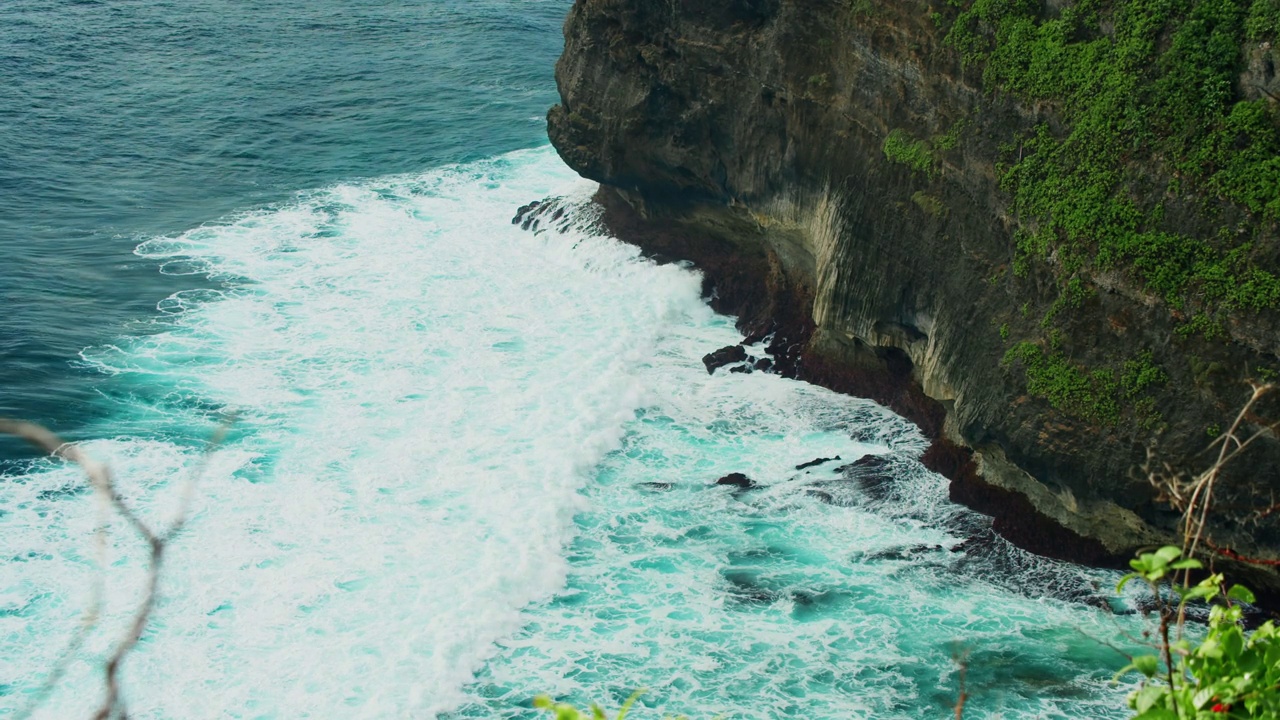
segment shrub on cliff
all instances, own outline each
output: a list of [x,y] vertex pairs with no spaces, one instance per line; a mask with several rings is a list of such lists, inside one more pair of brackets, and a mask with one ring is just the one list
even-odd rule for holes
[[[1211,574],[1192,585],[1189,574],[1204,567],[1197,559],[1183,558],[1181,550],[1169,545],[1151,553],[1143,553],[1130,563],[1135,570],[1120,581],[1118,590],[1134,579],[1145,582],[1157,599],[1158,627],[1151,645],[1155,653],[1137,656],[1117,676],[1138,672],[1146,678],[1129,697],[1130,707],[1138,712],[1134,720],[1202,720],[1216,718],[1241,718],[1272,719],[1280,717],[1280,633],[1272,620],[1248,634],[1243,630],[1241,602],[1253,602],[1253,594],[1239,584],[1226,589],[1222,574]],[[1185,637],[1188,604],[1213,602],[1207,632],[1202,641],[1194,642]]]

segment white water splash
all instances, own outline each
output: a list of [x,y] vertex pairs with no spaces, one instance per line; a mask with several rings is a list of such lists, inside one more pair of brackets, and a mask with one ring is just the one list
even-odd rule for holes
[[[531,234],[509,224],[516,206],[556,192],[584,197],[592,191],[543,149],[409,177],[339,186],[301,196],[291,204],[145,243],[137,251],[171,273],[206,273],[222,286],[167,298],[150,333],[83,353],[85,362],[113,376],[114,436],[90,447],[115,466],[128,496],[151,518],[171,513],[181,469],[195,465],[214,410],[238,412],[236,435],[211,459],[189,527],[174,548],[155,620],[124,673],[130,711],[139,718],[431,717],[454,710],[477,716],[507,715],[532,691],[615,692],[655,682],[682,712],[731,710],[763,691],[773,698],[813,673],[835,673],[795,701],[849,717],[933,707],[949,672],[937,644],[969,632],[1015,648],[1040,641],[1024,632],[1041,605],[989,584],[951,592],[935,578],[883,580],[898,604],[839,602],[816,624],[797,619],[797,588],[873,584],[880,569],[849,570],[848,549],[897,543],[955,544],[958,538],[930,525],[958,511],[940,496],[941,480],[924,472],[914,507],[877,513],[821,504],[792,466],[816,456],[919,452],[915,428],[873,405],[772,376],[705,375],[700,354],[738,340],[730,319],[714,316],[700,299],[696,273],[643,260],[632,247],[583,231]],[[72,469],[41,463],[0,485],[0,628],[0,708],[13,709],[39,681],[74,624],[90,575],[91,505]],[[144,553],[121,532],[113,549],[109,617],[42,716],[83,716],[98,700],[97,663],[122,629],[141,580]],[[764,541],[788,549],[752,613],[734,617],[731,575]],[[1045,691],[1106,698],[1086,671],[1071,669]],[[707,483],[735,470],[768,485],[742,498]],[[1076,605],[1045,609],[1054,627],[1098,621]],[[617,652],[622,660],[596,659],[583,671],[583,654]],[[791,715],[787,705],[770,699],[764,717]],[[987,600],[1011,609],[985,625]],[[671,493],[646,492],[642,482],[671,482]],[[918,643],[900,640],[925,627]],[[921,610],[944,601],[947,613]]]

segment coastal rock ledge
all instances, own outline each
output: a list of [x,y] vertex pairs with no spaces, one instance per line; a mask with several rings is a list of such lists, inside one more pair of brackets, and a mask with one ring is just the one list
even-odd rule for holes
[[[1061,312],[1065,270],[1050,257],[1014,271],[1020,222],[999,182],[1000,144],[1056,119],[1051,103],[1026,103],[983,88],[981,68],[963,68],[932,3],[916,0],[577,0],[565,24],[566,47],[556,73],[562,103],[549,111],[549,136],[566,164],[597,183],[606,227],[655,255],[692,260],[706,273],[706,294],[718,310],[737,314],[748,343],[769,338],[779,372],[878,401],[916,422],[933,441],[924,461],[952,479],[952,498],[994,517],[997,531],[1035,553],[1099,565],[1122,565],[1136,549],[1171,540],[1179,518],[1149,479],[1148,469],[1168,466],[1196,473],[1209,463],[1205,448],[1250,396],[1246,379],[1278,367],[1280,319],[1271,309],[1233,315],[1218,333],[1186,332],[1184,314],[1118,269],[1075,268],[1074,300]],[[1272,433],[1234,464],[1214,495],[1220,511],[1211,533],[1224,567],[1274,601],[1280,594],[1275,565],[1227,561],[1229,553],[1273,562],[1280,554],[1280,512],[1262,512],[1280,500],[1280,446]],[[1160,379],[1107,417],[1088,416],[1029,388],[1026,369],[1008,355],[1018,341],[1044,346],[1047,326],[1056,356],[1086,374],[1140,357]],[[950,137],[929,168],[892,160],[885,140]],[[1245,426],[1253,431],[1280,414],[1264,402]]]

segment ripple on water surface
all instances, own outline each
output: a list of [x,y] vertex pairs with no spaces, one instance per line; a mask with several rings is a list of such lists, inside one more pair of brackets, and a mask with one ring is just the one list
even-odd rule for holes
[[[1066,596],[1104,592],[1110,576],[1031,558],[992,540],[982,556],[956,547],[986,526],[946,501],[944,482],[915,462],[923,444],[915,428],[873,404],[768,375],[705,374],[700,355],[738,338],[730,319],[714,316],[699,297],[700,279],[684,268],[647,263],[633,248],[580,229],[534,235],[509,225],[516,206],[557,191],[583,199],[590,191],[545,148],[414,176],[336,186],[274,208],[143,244],[137,251],[170,272],[206,274],[213,288],[179,293],[164,302],[148,333],[84,352],[84,361],[108,374],[115,436],[89,447],[116,466],[126,495],[150,518],[165,518],[218,413],[233,408],[241,417],[232,438],[210,458],[190,525],[173,553],[155,622],[126,668],[126,688],[135,717],[485,717],[522,715],[535,692],[611,700],[648,685],[650,704],[698,715],[908,718],[938,714],[954,694],[953,642],[970,647],[974,717],[1109,717],[1121,703],[1104,681],[1117,660],[1086,637],[1115,635],[1111,620],[1080,604],[1037,598],[1023,588],[1053,577]],[[73,628],[92,573],[93,506],[70,469],[42,461],[0,482],[0,532],[9,561],[0,566],[0,708],[19,707]],[[119,531],[110,550],[109,613],[44,716],[83,716],[96,699],[96,663],[124,626],[143,577],[143,550]],[[716,477],[741,471],[759,484],[751,490],[713,485]],[[796,470],[805,461],[838,455],[843,459]]]

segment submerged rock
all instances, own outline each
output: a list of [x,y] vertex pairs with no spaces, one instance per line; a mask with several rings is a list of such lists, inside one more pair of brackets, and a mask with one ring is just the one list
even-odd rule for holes
[[879,561],[910,560],[922,555],[935,553],[946,549],[940,544],[918,544],[916,545],[890,547],[861,554],[855,558],[864,561]]
[[805,494],[816,499],[825,504],[832,505],[843,505],[844,503],[837,502],[836,498],[831,492],[814,488],[806,488],[804,491]]

